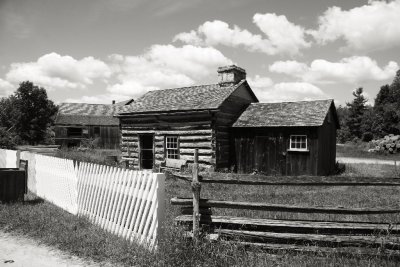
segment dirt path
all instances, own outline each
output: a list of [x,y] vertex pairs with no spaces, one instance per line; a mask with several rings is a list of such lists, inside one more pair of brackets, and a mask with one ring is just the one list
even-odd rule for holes
[[[395,165],[395,161],[393,160],[386,160],[370,158],[365,158],[347,157],[337,157],[336,160],[342,163],[357,163],[376,164],[382,164],[391,165]],[[396,162],[397,165],[400,163]]]
[[40,244],[34,240],[24,237],[14,235],[0,231],[0,266],[8,267],[64,267],[84,267],[104,266],[85,261],[74,256],[71,256],[59,250]]

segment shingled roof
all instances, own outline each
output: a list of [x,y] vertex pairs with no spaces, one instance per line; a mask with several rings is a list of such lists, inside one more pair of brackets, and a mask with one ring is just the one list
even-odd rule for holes
[[212,109],[216,109],[240,86],[247,82],[243,80],[236,84],[231,86],[221,86],[217,84],[204,85],[187,87],[168,89],[151,91],[147,93],[133,103],[124,111],[119,114],[121,115],[126,114],[171,111],[203,110]]
[[[327,100],[319,100],[307,101],[291,102],[269,103],[252,103],[241,115],[233,125],[233,127],[284,127],[307,126],[320,126],[322,125],[330,107],[335,104],[331,98]],[[336,123],[338,124],[336,114],[335,116]]]
[[61,103],[59,106],[59,111],[56,120],[55,124],[74,125],[102,125],[106,126],[119,125],[119,122],[118,118],[112,117],[116,114],[127,108],[128,106],[115,105],[107,104],[97,104],[75,103]]

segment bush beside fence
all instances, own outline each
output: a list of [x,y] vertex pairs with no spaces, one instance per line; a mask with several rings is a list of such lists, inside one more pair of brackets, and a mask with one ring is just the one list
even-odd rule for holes
[[[76,162],[70,160],[35,154],[28,152],[22,152],[18,157],[28,161],[28,189],[40,197],[49,201],[63,209],[73,214],[86,217],[92,222],[106,230],[131,241],[134,241],[154,247],[160,234],[162,223],[164,219],[165,199],[164,193],[165,175],[148,171],[138,171],[89,163]],[[17,155],[16,151],[5,151],[0,149],[0,162],[5,165],[10,159],[15,160],[12,167],[16,167]]]

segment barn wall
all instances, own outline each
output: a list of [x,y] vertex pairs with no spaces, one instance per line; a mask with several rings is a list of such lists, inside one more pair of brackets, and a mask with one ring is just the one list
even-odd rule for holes
[[216,113],[214,118],[213,129],[215,131],[216,141],[215,139],[216,155],[216,168],[221,169],[230,168],[232,159],[231,151],[231,147],[234,145],[231,136],[231,126],[249,105],[249,104],[258,101],[249,93],[249,89],[244,85],[242,85],[225,100],[221,106],[218,113]]
[[[118,149],[120,144],[120,133],[119,126],[108,126],[86,125],[85,126],[79,125],[57,125],[54,127],[55,135],[55,140],[56,144],[67,147],[70,145],[79,146],[80,142],[85,139],[91,138],[95,139],[98,138],[98,147],[106,149]],[[67,134],[67,130],[69,127],[86,129],[88,132],[88,134],[84,134],[80,137],[69,137]],[[100,128],[100,135],[98,136],[94,134],[95,130],[95,126]]]
[[189,164],[194,162],[194,149],[199,148],[199,162],[201,167],[208,168],[213,168],[215,165],[215,132],[211,129],[212,119],[212,113],[207,111],[203,112],[191,112],[169,113],[158,114],[154,113],[147,115],[124,117],[120,117],[122,138],[121,139],[121,147],[123,160],[128,160],[131,166],[137,169],[140,168],[140,144],[139,139],[141,134],[150,134],[154,135],[154,164],[156,168],[165,160],[165,137],[169,135],[174,135],[179,137],[179,145],[180,159],[186,159]]
[[327,115],[322,126],[318,129],[318,136],[320,143],[319,150],[319,154],[318,175],[328,175],[333,174],[335,170],[336,156],[336,135],[337,129],[333,114],[332,108],[331,108]]
[[[317,175],[318,169],[318,140],[317,127],[296,127],[290,128],[235,128],[233,133],[235,146],[234,147],[235,161],[232,163],[234,168],[240,173],[250,173],[255,171],[269,175]],[[291,134],[307,135],[309,152],[288,151]]]

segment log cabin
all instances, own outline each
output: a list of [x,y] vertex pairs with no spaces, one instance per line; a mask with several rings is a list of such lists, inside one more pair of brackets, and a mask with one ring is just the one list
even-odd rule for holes
[[[214,84],[150,91],[144,95],[122,112],[115,116],[120,119],[122,159],[127,161],[134,169],[157,169],[170,159],[179,159],[190,165],[193,161],[194,150],[198,148],[200,168],[211,170],[233,170],[244,173],[257,171],[269,174],[299,175],[301,174],[316,175],[332,173],[335,165],[335,157],[336,129],[339,127],[335,107],[332,100],[273,103],[260,103],[247,82],[245,69],[233,65],[218,68],[219,83]],[[299,118],[302,113],[305,117]]]
[[113,116],[128,106],[133,103],[133,98],[129,100],[117,103],[114,101],[110,104],[97,104],[75,103],[61,103],[56,117],[54,130],[55,132],[55,143],[64,147],[69,147],[80,146],[81,141],[93,139],[98,148],[111,149],[119,149],[120,145],[120,138],[119,119]]
[[159,167],[167,159],[181,159],[190,164],[193,160],[194,149],[199,148],[199,163],[202,168],[211,169],[220,169],[229,168],[230,160],[230,131],[232,125],[249,104],[258,101],[246,80],[246,73],[244,69],[234,66],[221,67],[218,69],[219,83],[213,84],[161,90],[151,91],[147,93],[130,106],[126,111],[118,114],[120,120],[122,135],[121,146],[123,159],[129,161],[130,167],[142,169],[150,169]]

